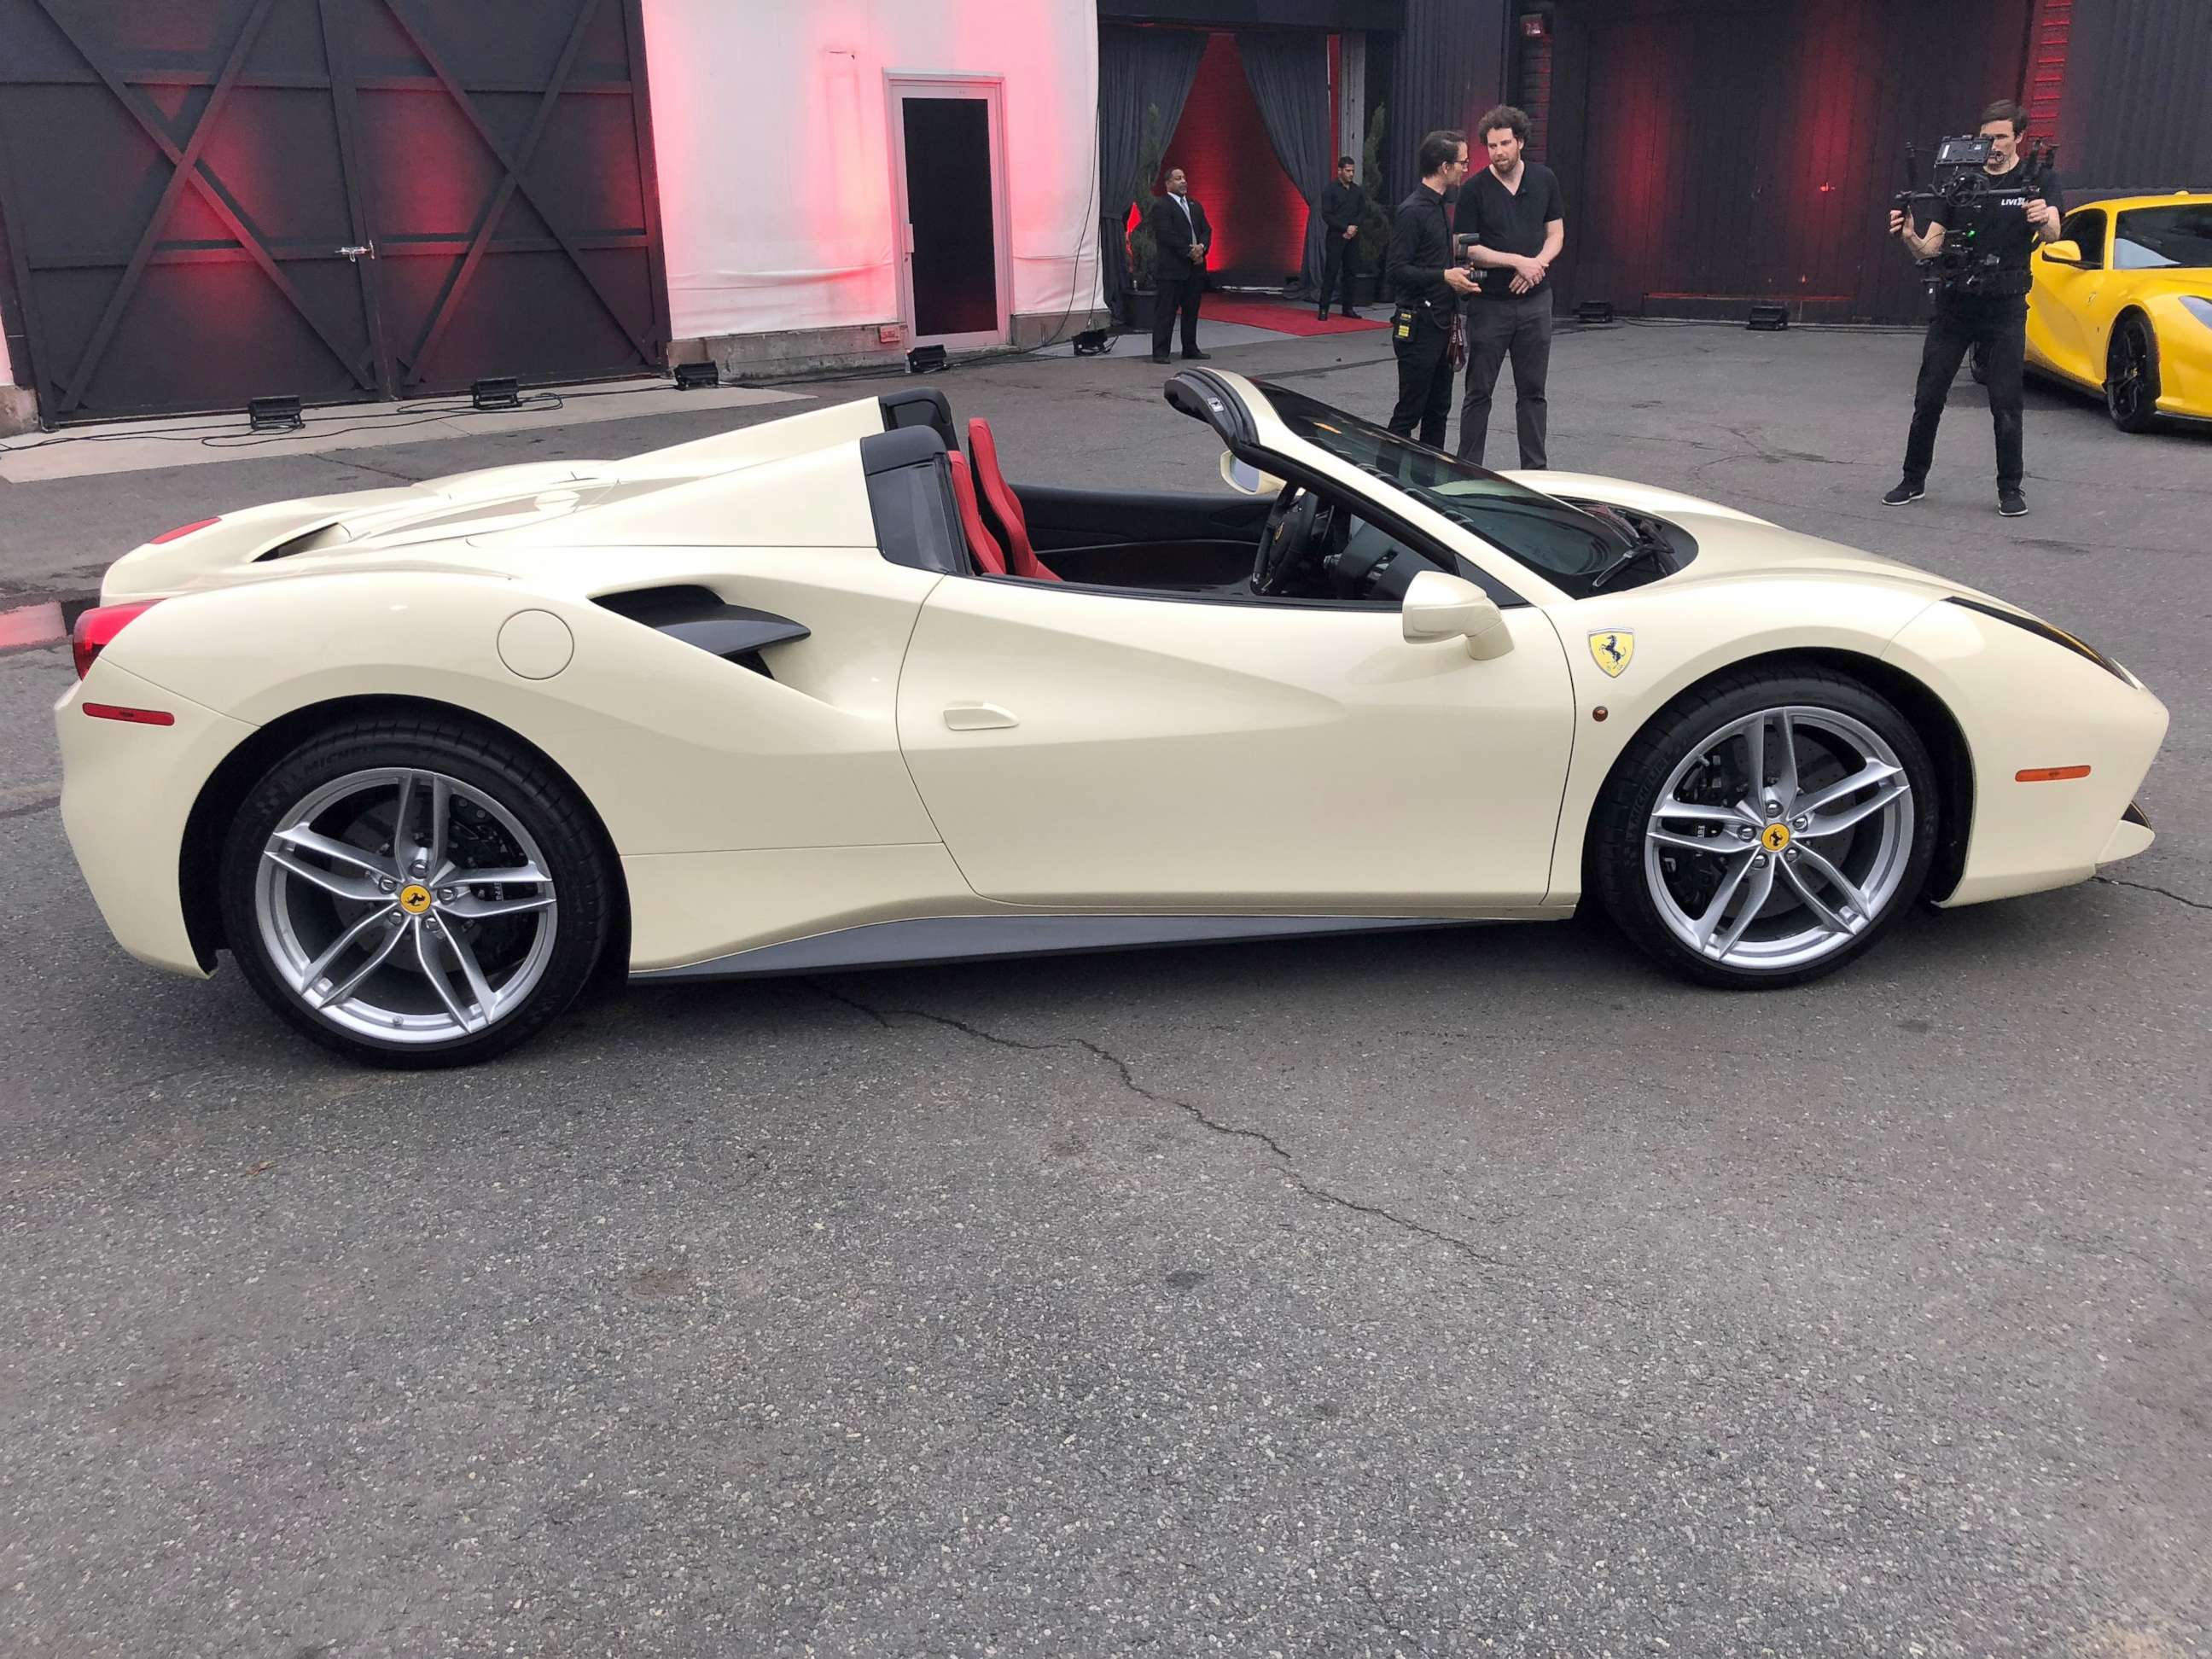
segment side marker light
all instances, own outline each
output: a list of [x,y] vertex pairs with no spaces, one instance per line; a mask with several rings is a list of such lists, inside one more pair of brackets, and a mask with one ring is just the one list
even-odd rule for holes
[[86,702],[82,706],[84,713],[90,717],[127,723],[159,726],[169,726],[174,724],[174,714],[167,711]]
[[2023,783],[2074,780],[2089,776],[2092,768],[2086,765],[2024,769],[2015,773],[2015,781]]

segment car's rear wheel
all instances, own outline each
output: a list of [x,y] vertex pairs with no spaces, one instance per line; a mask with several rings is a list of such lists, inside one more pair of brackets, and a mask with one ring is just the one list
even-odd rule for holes
[[2147,325],[2141,317],[2129,316],[2116,326],[2109,348],[2106,394],[2108,411],[2114,423],[2124,431],[2141,434],[2152,428],[2157,419],[2156,404],[2160,392],[2155,343]]
[[458,722],[385,718],[348,722],[306,742],[273,766],[249,793],[226,839],[220,867],[220,898],[228,945],[256,990],[283,1017],[319,1042],[371,1062],[401,1067],[447,1066],[487,1058],[528,1037],[568,1005],[587,981],[608,936],[611,907],[610,871],[590,816],[567,781],[520,747]]
[[1601,797],[1593,826],[1593,877],[1607,909],[1627,936],[1676,971],[1705,983],[1746,988],[1797,984],[1833,971],[1864,951],[1922,890],[1936,841],[1938,807],[1932,762],[1912,725],[1884,699],[1857,682],[1810,667],[1726,677],[1671,708],[1630,746]]

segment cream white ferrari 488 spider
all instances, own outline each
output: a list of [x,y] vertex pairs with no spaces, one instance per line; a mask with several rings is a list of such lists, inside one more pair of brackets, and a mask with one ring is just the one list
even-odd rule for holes
[[1215,434],[1226,489],[1184,495],[1006,483],[982,422],[961,439],[935,390],[849,402],[611,464],[532,465],[252,508],[170,532],[117,562],[74,639],[80,681],[58,704],[66,829],[97,904],[121,945],[153,966],[205,976],[226,950],[273,1009],[307,1035],[368,1060],[428,1066],[483,1058],[538,1030],[601,973],[652,981],[1561,916],[1591,899],[1642,949],[1692,978],[1724,987],[1787,986],[1849,963],[1915,901],[1968,904],[2077,882],[2153,840],[2133,798],[2166,732],[2166,711],[2133,675],[2070,634],[1984,592],[1673,491],[1589,476],[1485,472],[1279,386],[1193,368],[1167,382],[1167,403]]

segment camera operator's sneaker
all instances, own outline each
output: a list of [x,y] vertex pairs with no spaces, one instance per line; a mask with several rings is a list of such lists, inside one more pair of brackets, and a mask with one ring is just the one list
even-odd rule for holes
[[1881,498],[1885,505],[1902,505],[1921,498],[1924,494],[1924,484],[1904,478]]
[[1998,512],[2002,516],[2013,517],[2026,515],[2029,509],[2023,494],[2017,489],[2000,489],[1998,500]]

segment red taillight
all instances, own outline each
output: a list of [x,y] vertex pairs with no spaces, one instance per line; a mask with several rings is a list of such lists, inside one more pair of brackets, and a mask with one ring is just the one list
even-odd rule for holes
[[208,518],[175,527],[150,538],[149,544],[158,545],[178,540],[220,522],[219,516]]
[[103,649],[133,620],[159,601],[99,607],[86,611],[79,617],[70,636],[76,675],[82,681]]

